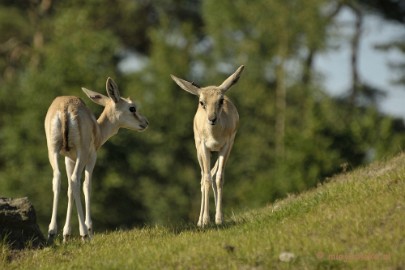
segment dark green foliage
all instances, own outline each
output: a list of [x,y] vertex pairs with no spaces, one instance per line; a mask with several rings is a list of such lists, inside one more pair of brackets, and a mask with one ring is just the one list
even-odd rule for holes
[[392,0],[360,0],[358,1],[367,7],[374,12],[375,12],[390,20],[397,21],[401,23],[405,23],[405,6],[403,2],[404,1]]

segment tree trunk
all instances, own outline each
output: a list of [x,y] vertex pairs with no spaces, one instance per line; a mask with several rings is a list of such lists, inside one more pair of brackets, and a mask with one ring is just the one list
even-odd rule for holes
[[285,74],[285,62],[286,58],[285,47],[281,46],[279,57],[279,62],[276,68],[276,82],[277,80],[276,87],[276,109],[275,140],[275,154],[278,159],[284,157],[285,148],[284,145],[286,113],[286,97]]
[[348,7],[354,12],[355,16],[355,24],[354,33],[353,37],[351,41],[351,61],[352,83],[351,92],[349,97],[349,101],[351,108],[354,108],[358,96],[362,89],[362,85],[360,81],[358,69],[358,65],[359,45],[361,37],[362,31],[362,21],[363,19],[362,14],[359,8],[356,4],[348,4]]

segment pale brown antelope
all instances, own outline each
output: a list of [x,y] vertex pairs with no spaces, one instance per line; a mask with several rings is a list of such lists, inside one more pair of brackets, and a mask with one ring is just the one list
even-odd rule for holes
[[[52,216],[48,232],[49,241],[52,241],[57,232],[57,210],[60,191],[61,174],[58,165],[58,158],[59,154],[65,155],[65,163],[68,181],[68,202],[65,226],[63,230],[63,237],[65,242],[71,232],[70,222],[73,204],[75,202],[78,214],[80,234],[84,240],[91,238],[92,228],[92,222],[90,212],[90,202],[92,174],[96,161],[96,152],[109,138],[117,133],[120,127],[138,131],[143,131],[149,126],[146,118],[140,114],[136,105],[131,99],[121,98],[117,85],[110,77],[106,82],[106,88],[108,96],[83,88],[84,93],[95,103],[105,107],[98,120],[80,98],[72,96],[62,96],[55,98],[48,110],[45,120],[45,128],[48,150],[49,160],[53,170],[53,205]],[[85,179],[83,185],[83,191],[85,199],[85,220],[83,212],[80,194],[81,176],[85,169]]]
[[[200,88],[195,84],[171,75],[172,79],[184,90],[199,97],[199,105],[194,118],[194,136],[198,161],[201,168],[201,190],[202,194],[199,220],[197,225],[202,227],[208,224],[210,220],[209,213],[209,191],[211,184],[213,189],[216,209],[215,224],[222,224],[223,220],[222,207],[222,199],[224,179],[224,169],[233,145],[239,122],[239,116],[235,106],[225,94],[229,88],[237,82],[244,68],[243,64],[229,77],[220,86],[211,86]],[[218,152],[218,158],[214,166],[211,171],[211,152]],[[215,184],[212,180],[216,174]]]

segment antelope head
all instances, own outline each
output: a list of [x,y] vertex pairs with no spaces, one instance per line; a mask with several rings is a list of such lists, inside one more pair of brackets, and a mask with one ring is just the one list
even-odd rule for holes
[[190,93],[199,97],[199,107],[197,113],[201,112],[205,113],[207,121],[209,125],[216,125],[226,104],[226,100],[225,93],[238,81],[243,70],[244,66],[242,65],[230,76],[219,86],[208,86],[202,88],[192,82],[191,82],[178,78],[172,74],[171,77],[182,89]]
[[105,107],[103,114],[109,119],[111,123],[117,124],[117,128],[126,128],[131,130],[142,131],[147,128],[149,123],[145,117],[139,113],[137,106],[130,98],[122,98],[119,91],[118,87],[114,81],[109,77],[106,82],[106,88],[108,97],[99,93],[83,88],[82,89],[89,98],[95,103]]

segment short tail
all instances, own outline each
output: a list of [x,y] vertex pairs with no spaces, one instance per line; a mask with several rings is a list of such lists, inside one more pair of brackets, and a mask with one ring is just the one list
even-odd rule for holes
[[68,110],[68,106],[65,106],[62,115],[62,149],[64,149],[64,151],[68,152],[70,151],[69,142],[69,123]]

